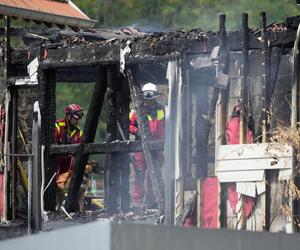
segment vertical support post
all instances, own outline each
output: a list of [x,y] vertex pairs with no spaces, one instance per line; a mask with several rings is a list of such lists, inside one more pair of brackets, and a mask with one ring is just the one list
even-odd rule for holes
[[[55,99],[56,91],[56,75],[54,70],[44,70],[39,68],[38,72],[39,92],[39,101],[41,116],[41,144],[45,146],[44,159],[45,171],[46,177],[45,179],[48,184],[54,174],[56,174],[53,157],[50,157],[49,152],[50,145],[55,143],[54,142],[55,121],[56,117],[55,115],[56,111],[56,97]],[[54,211],[56,203],[56,183],[52,182],[45,193],[45,198],[44,196],[45,204],[45,210]]]
[[[11,146],[11,153],[16,155],[17,151],[17,115],[18,111],[17,107],[18,93],[16,86],[13,86],[11,89],[12,104],[11,107],[11,119],[12,117],[11,130],[10,138]],[[14,155],[12,158],[11,156],[11,218],[14,222],[16,220],[17,192],[17,159]]]
[[[297,33],[293,49],[293,67],[292,71],[293,73],[292,77],[293,81],[292,86],[292,104],[291,123],[291,127],[295,129],[296,127],[297,129],[297,122],[299,122],[300,107],[299,94],[300,90],[299,83],[300,76],[299,65],[299,53],[300,31],[300,25],[298,25]],[[300,207],[299,202],[295,201],[294,202],[292,209],[292,214],[294,215],[295,213],[299,214]],[[296,158],[294,155],[293,168],[293,172],[297,172],[294,170],[298,167]],[[300,183],[298,174],[294,179],[294,181],[298,188],[299,189]],[[292,231],[295,231],[295,226],[293,225]],[[299,230],[299,226],[297,229]]]
[[[269,101],[268,93],[269,79],[268,64],[269,66],[268,53],[268,43],[266,35],[266,25],[267,21],[266,16],[266,12],[261,12],[260,15],[261,26],[262,52],[262,84],[264,89],[263,94],[264,94],[263,98],[263,102],[261,131],[262,139],[262,143],[267,143],[267,113]],[[263,221],[262,223],[265,230],[269,231],[270,227],[270,216],[271,208],[270,210],[271,200],[271,180],[270,171],[266,170],[266,192],[260,196],[261,204],[261,208]]]
[[189,149],[190,145],[189,141],[189,137],[188,137],[190,129],[189,124],[189,118],[190,116],[188,112],[189,107],[188,102],[189,102],[188,93],[188,70],[184,68],[182,68],[182,93],[181,97],[182,97],[181,105],[182,105],[181,109],[182,109],[180,125],[181,129],[180,154],[180,162],[182,175],[181,177],[186,179],[189,175],[189,161],[188,163],[189,157]]
[[[226,94],[227,90],[225,89],[221,89],[219,95],[218,103],[217,108],[216,121],[217,119],[218,123],[216,123],[218,127],[217,131],[218,133],[216,137],[217,141],[216,142],[217,145],[221,145],[225,144],[226,128]],[[220,47],[221,55],[219,63],[219,70],[226,74],[228,73],[229,64],[228,66],[229,55],[227,47],[227,38],[226,25],[225,27],[226,21],[226,15],[224,14],[220,14],[219,17],[219,23],[220,43]]]
[[248,83],[249,61],[249,37],[248,18],[248,14],[243,12],[242,17],[242,59],[241,90],[242,103],[240,119],[240,144],[242,144],[246,143],[247,123],[247,113],[248,97]]
[[[16,210],[13,202],[15,202],[16,198],[15,186],[14,183],[15,179],[11,175],[17,173],[13,170],[14,166],[11,165],[11,159],[9,159],[6,166],[6,170],[5,186],[4,191],[6,189],[4,207],[5,205],[5,215],[6,219],[15,219]],[[11,59],[10,34],[11,36],[11,18],[5,15],[5,36],[4,40],[5,44],[4,51],[4,62],[3,73],[4,83],[5,87],[7,87],[7,81],[10,75]],[[15,109],[13,103],[14,105],[14,97],[13,90],[10,90],[11,97],[12,101],[10,106],[9,104],[9,114],[8,112],[9,117],[12,117]],[[17,137],[12,138],[14,125],[11,123],[8,130],[8,140],[11,146],[12,140]],[[8,153],[13,153],[7,144]],[[12,147],[15,149],[15,143]],[[16,162],[13,158],[12,161]],[[12,169],[9,168],[12,166]]]
[[267,101],[266,103],[267,97],[267,62],[267,44],[268,42],[266,36],[266,22],[267,24],[266,12],[262,12],[261,14],[260,12],[261,32],[262,48],[261,52],[262,56],[262,73],[263,71],[262,80],[262,84],[264,89],[263,93],[264,93],[263,105],[263,109],[262,111],[263,115],[262,124],[261,123],[262,129],[262,142],[265,143],[267,139],[266,140],[267,124]]
[[83,136],[82,142],[76,152],[73,173],[67,198],[65,206],[66,210],[69,212],[77,211],[79,208],[79,192],[80,186],[82,182],[84,174],[85,166],[88,160],[89,156],[88,154],[84,154],[84,147],[85,143],[90,143],[94,142],[100,114],[104,100],[107,86],[107,77],[106,67],[100,66],[98,70],[98,75],[93,94],[87,115],[86,120],[84,127]]
[[[225,144],[226,128],[226,92],[225,88],[220,90],[216,110],[216,123],[215,150],[217,156],[218,154],[219,146]],[[226,14],[219,14],[219,26],[220,46],[220,50],[221,54],[219,62],[219,69],[225,73],[228,73],[228,57],[229,57],[228,53],[227,44],[226,21]],[[227,185],[221,182],[221,195],[222,199],[220,199],[220,223],[221,227],[227,227]]]
[[39,110],[38,101],[34,105],[33,121],[32,134],[32,152],[33,156],[32,169],[32,232],[36,233],[42,230],[42,226],[41,205],[41,178],[42,180],[41,171],[41,144],[40,140],[41,128],[41,118]]
[[197,182],[197,227],[200,228],[201,228],[202,224],[202,218],[203,202],[203,187],[202,183],[203,183],[202,181],[198,179]]
[[[130,92],[127,79],[123,77],[121,79],[121,85],[122,83],[121,89],[119,93],[118,100],[118,120],[124,135],[125,139],[128,140],[129,138],[129,117],[130,107],[129,109],[130,101]],[[121,208],[122,212],[127,212],[130,208],[130,196],[129,192],[130,186],[129,180],[130,176],[130,171],[129,158],[128,154],[124,153],[120,153],[120,157],[121,179]],[[119,132],[118,138],[123,139]]]
[[168,63],[168,74],[167,76],[169,84],[169,89],[168,104],[166,112],[166,119],[165,124],[166,128],[165,143],[165,201],[165,224],[169,225],[174,224],[174,220],[175,218],[174,214],[175,194],[174,196],[175,188],[175,156],[176,132],[176,113],[177,115],[176,107],[177,107],[176,103],[178,91],[177,76],[178,69],[177,61],[172,61]]
[[[110,66],[107,70],[107,118],[106,143],[108,143],[117,140],[117,115],[118,110],[117,103],[118,85],[120,85],[119,69],[115,66]],[[112,212],[117,210],[118,206],[118,202],[120,195],[120,168],[119,153],[111,153],[106,155],[106,174],[107,188],[106,192],[107,196],[105,200],[107,204],[107,208]]]
[[153,189],[160,212],[163,213],[164,211],[164,183],[160,167],[156,159],[152,155],[148,143],[151,137],[149,126],[146,114],[147,113],[143,104],[143,100],[142,93],[140,86],[135,82],[134,82],[132,73],[130,68],[127,73],[130,90],[132,99],[137,115],[137,120],[141,137],[143,151],[152,184]]
[[206,111],[209,109],[208,104],[207,95],[208,97],[208,86],[200,82],[196,87],[198,93],[196,101],[196,139],[197,137],[196,146],[196,153],[197,171],[196,176],[199,178],[206,178],[207,176],[208,146],[207,148],[208,137],[208,133],[209,121],[203,116],[210,112]]

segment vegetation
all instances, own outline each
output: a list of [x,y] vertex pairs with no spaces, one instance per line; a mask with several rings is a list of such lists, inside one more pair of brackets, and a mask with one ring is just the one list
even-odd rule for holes
[[296,0],[253,0],[249,1],[245,0],[156,0],[147,1],[141,0],[73,0],[73,2],[91,18],[97,21],[98,27],[116,27],[132,25],[153,30],[186,28],[187,29],[196,28],[201,28],[205,30],[217,30],[218,24],[218,13],[225,13],[228,17],[227,24],[228,28],[235,29],[240,27],[241,19],[241,13],[245,12],[249,13],[250,19],[250,25],[257,26],[259,22],[259,13],[263,11],[267,12],[269,22],[275,21],[280,22],[284,22],[287,16],[299,15],[300,9],[296,4]]

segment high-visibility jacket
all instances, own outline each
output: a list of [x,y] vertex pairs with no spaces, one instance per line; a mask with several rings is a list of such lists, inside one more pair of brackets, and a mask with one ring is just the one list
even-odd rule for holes
[[[55,143],[58,144],[77,144],[81,142],[83,134],[82,130],[77,126],[76,128],[72,129],[71,129],[67,127],[65,119],[61,119],[56,121],[55,126]],[[59,175],[60,174],[66,172],[72,169],[73,165],[74,158],[72,155],[68,154],[64,154],[57,156],[55,159],[56,165],[56,169]]]
[[[153,114],[147,114],[148,121],[149,127],[151,134],[151,139],[154,140],[159,140],[164,139],[165,131],[165,115],[164,111],[162,107],[158,105],[156,105],[156,109],[151,112]],[[129,129],[130,133],[134,135],[138,135],[138,131],[137,116],[136,112],[133,109],[130,113],[129,117],[130,121],[130,127]]]

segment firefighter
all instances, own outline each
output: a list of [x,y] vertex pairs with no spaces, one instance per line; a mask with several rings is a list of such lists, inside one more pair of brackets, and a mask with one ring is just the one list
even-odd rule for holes
[[[63,119],[60,119],[55,122],[55,144],[76,144],[80,143],[82,139],[83,133],[78,124],[80,119],[84,116],[83,109],[77,104],[71,104],[66,106],[64,110],[65,116]],[[58,208],[61,206],[69,187],[70,179],[74,163],[74,155],[67,154],[57,156],[55,160],[56,170],[56,181],[58,189],[57,195],[58,201]]]
[[[147,113],[148,122],[151,135],[151,140],[159,140],[164,139],[165,131],[165,114],[163,105],[159,104],[156,99],[158,95],[157,86],[152,83],[146,83],[142,88],[143,97],[145,106]],[[138,204],[143,204],[145,200],[147,208],[156,208],[157,205],[155,196],[153,191],[151,182],[146,170],[147,170],[146,163],[142,152],[138,152],[134,154],[134,178],[132,188],[132,200]],[[140,139],[139,131],[137,123],[137,116],[136,111],[132,110],[129,115],[130,121],[130,133],[135,136],[136,141]],[[164,159],[163,152],[156,152],[154,155],[160,166],[164,163]]]

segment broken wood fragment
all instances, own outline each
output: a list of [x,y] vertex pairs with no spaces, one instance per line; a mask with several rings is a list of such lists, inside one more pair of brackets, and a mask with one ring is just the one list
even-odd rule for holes
[[188,200],[187,204],[185,205],[183,209],[183,213],[177,217],[176,221],[176,225],[178,225],[183,226],[185,222],[186,219],[190,217],[193,213],[196,207],[197,202],[197,192],[195,192],[192,197]]

